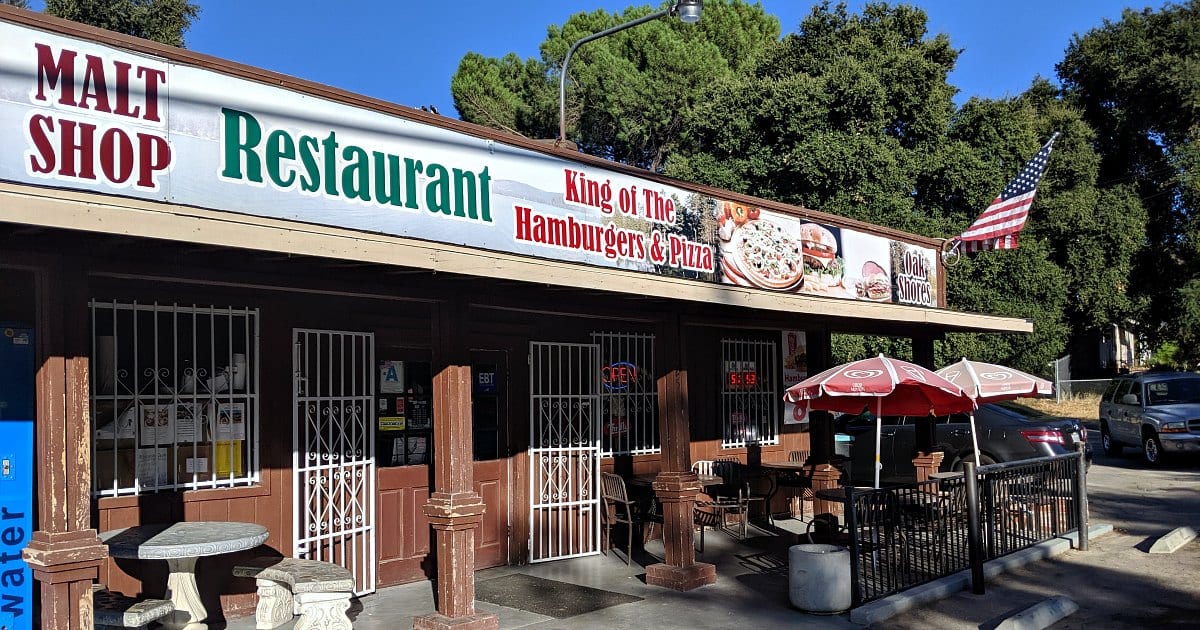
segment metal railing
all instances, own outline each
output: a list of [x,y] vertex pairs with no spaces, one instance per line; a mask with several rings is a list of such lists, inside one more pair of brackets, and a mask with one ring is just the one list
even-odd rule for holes
[[981,467],[976,471],[972,462],[963,476],[878,489],[848,488],[845,507],[846,534],[850,548],[853,603],[854,607],[964,570],[972,569],[973,589],[982,594],[982,563],[1076,530],[1081,530],[1080,549],[1086,549],[1086,493],[1085,469],[1081,453]]

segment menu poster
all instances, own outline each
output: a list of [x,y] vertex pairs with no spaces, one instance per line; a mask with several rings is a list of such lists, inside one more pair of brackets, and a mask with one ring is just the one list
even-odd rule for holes
[[417,399],[415,398],[408,401],[408,406],[409,412],[407,425],[409,429],[427,429],[431,427],[430,407],[429,400],[425,399]]
[[384,360],[379,362],[380,383],[379,390],[380,393],[402,393],[404,390],[404,365],[403,361],[398,361]]
[[217,407],[216,428],[216,439],[221,440],[246,440],[245,423],[245,403],[219,403]]
[[416,464],[423,464],[427,463],[427,438],[424,436],[408,436],[407,441],[407,463],[411,465]]
[[197,406],[195,403],[180,403],[175,405],[175,412],[174,416],[175,428],[175,443],[189,443],[196,442],[198,438],[196,430]]
[[140,410],[141,423],[140,428],[140,446],[153,446],[175,444],[175,437],[173,424],[174,414],[173,405],[165,404],[161,405],[141,405]]
[[[804,331],[795,331],[783,330],[782,335],[783,365],[783,380],[785,388],[796,384],[807,378],[807,356],[806,335]],[[784,401],[784,424],[794,424],[807,425],[809,421],[807,414],[793,403]]]
[[136,474],[139,485],[146,486],[157,486],[169,484],[167,464],[168,460],[168,453],[167,449],[152,448],[154,449],[136,449]]
[[391,465],[404,465],[404,460],[405,452],[406,438],[402,437],[393,439],[393,445],[391,461]]

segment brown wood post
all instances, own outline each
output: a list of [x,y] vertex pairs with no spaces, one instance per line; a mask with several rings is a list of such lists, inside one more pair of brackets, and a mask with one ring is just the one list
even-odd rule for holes
[[665,562],[646,566],[646,583],[680,590],[690,590],[716,581],[715,565],[696,562],[694,544],[694,501],[701,488],[696,474],[691,472],[690,429],[688,413],[687,376],[684,360],[682,323],[677,315],[668,318],[658,326],[655,354],[659,372],[657,386],[658,394],[660,437],[662,447],[661,470],[652,486],[663,506]]
[[[936,450],[936,435],[935,420],[933,416],[928,415],[917,419],[914,430],[915,434],[914,438],[915,452],[911,453],[912,461],[916,470],[916,480],[919,482],[928,480],[931,473],[937,472],[944,457],[944,453]],[[934,369],[934,337],[926,334],[912,336],[913,352],[913,362],[930,370]]]
[[79,269],[78,265],[56,264],[53,271],[35,271],[37,311],[35,336],[37,340],[39,361],[36,376],[36,428],[38,524],[22,554],[40,587],[42,629],[91,628],[91,587],[108,552],[90,526],[91,500],[91,458],[88,361],[83,340],[86,336],[86,315],[81,278],[67,275],[66,268]]
[[490,630],[500,627],[496,615],[477,613],[474,608],[475,532],[481,523],[485,509],[483,499],[474,491],[471,389],[469,351],[464,343],[466,303],[461,302],[443,303],[435,306],[433,399],[434,441],[433,455],[434,489],[423,509],[435,533],[437,613],[414,618],[413,628],[427,630]]

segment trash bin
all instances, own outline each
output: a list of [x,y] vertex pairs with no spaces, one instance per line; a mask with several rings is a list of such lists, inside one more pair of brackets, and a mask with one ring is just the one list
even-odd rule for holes
[[789,599],[794,607],[807,612],[822,614],[836,614],[848,610],[851,605],[851,576],[850,553],[846,547],[824,544],[802,544],[789,547]]

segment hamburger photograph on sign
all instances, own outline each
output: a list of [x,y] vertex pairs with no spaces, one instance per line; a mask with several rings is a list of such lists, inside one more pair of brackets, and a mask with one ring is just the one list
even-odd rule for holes
[[878,302],[891,302],[893,298],[892,277],[892,265],[890,248],[891,240],[851,230],[846,229],[841,231],[846,272],[843,283],[849,298]]
[[800,289],[801,293],[839,297],[853,297],[847,293],[845,283],[845,263],[842,256],[841,229],[806,221],[799,226],[799,231],[804,281]]

